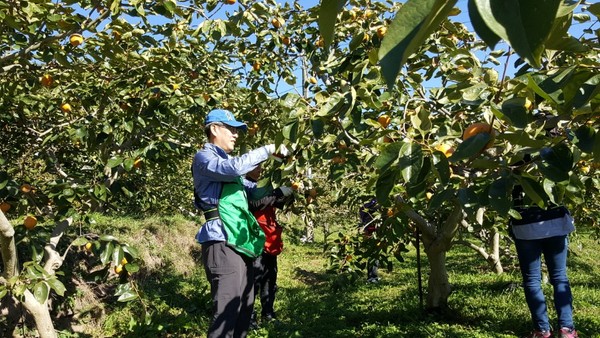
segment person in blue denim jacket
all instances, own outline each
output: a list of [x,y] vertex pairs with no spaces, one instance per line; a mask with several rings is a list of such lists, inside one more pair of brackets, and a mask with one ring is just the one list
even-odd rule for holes
[[[246,124],[235,119],[232,113],[226,110],[212,110],[207,116],[205,122],[205,133],[209,141],[195,154],[192,165],[192,173],[194,185],[195,206],[204,213],[205,222],[198,231],[196,239],[202,246],[202,261],[211,290],[213,313],[207,337],[245,337],[249,328],[254,301],[253,284],[253,257],[236,250],[229,244],[226,229],[221,218],[219,204],[224,185],[229,183],[242,184],[247,195],[258,193],[257,184],[246,180],[242,177],[275,153],[276,146],[272,144],[255,149],[245,154],[234,157],[229,155],[234,149],[239,130],[246,130]],[[288,151],[284,147],[279,149],[279,155],[286,156]],[[248,204],[246,196],[245,205],[246,209]],[[260,246],[261,250],[264,243],[264,238]]]

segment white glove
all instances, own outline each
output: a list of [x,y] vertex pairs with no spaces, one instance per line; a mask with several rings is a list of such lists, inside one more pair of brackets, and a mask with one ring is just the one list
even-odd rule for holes
[[281,162],[283,158],[287,157],[290,153],[286,146],[282,144],[281,144],[277,151],[274,144],[270,144],[266,146],[265,146],[267,150],[275,160]]
[[277,151],[276,155],[278,156],[280,155],[282,157],[288,157],[290,154],[290,152],[285,145],[281,144],[278,151]]
[[265,147],[269,154],[270,155],[274,153],[276,148],[275,149],[275,144],[268,144],[270,145],[266,145]]
[[289,187],[285,186],[280,186],[279,188],[284,196],[286,197],[289,196],[293,193],[293,189]]

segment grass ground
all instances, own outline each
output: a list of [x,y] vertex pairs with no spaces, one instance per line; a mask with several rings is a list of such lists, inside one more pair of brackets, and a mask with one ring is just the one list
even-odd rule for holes
[[[289,230],[286,239],[286,247],[279,259],[279,289],[275,306],[278,316],[277,321],[262,324],[260,328],[251,332],[249,338],[266,337],[514,337],[520,337],[530,329],[530,322],[520,282],[520,275],[514,261],[509,257],[504,263],[507,271],[502,275],[496,275],[489,271],[485,262],[466,248],[454,247],[448,257],[450,279],[454,290],[449,300],[452,313],[443,317],[426,314],[420,309],[417,282],[416,253],[412,246],[404,262],[395,261],[392,271],[380,270],[382,280],[376,284],[366,283],[366,277],[352,283],[340,283],[339,276],[326,273],[327,258],[323,250],[323,236],[318,236],[315,244],[301,244],[295,234],[300,232]],[[133,241],[142,250],[145,267],[136,276],[144,301],[124,305],[110,302],[102,319],[82,318],[88,324],[79,336],[150,337],[203,337],[207,327],[210,310],[209,290],[200,264],[199,247],[192,241],[197,228],[194,222],[180,217],[136,219],[116,219],[100,217],[97,227],[119,229],[120,235]],[[569,273],[574,296],[575,320],[581,337],[600,337],[600,243],[581,232],[572,239]],[[427,264],[423,254],[423,277],[426,282]],[[551,302],[551,285],[545,284],[546,295]],[[550,315],[555,318],[554,312],[550,309]]]

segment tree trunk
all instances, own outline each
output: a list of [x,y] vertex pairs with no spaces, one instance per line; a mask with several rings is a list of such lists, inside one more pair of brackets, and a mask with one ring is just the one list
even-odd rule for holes
[[414,210],[405,204],[401,197],[397,196],[395,201],[402,206],[402,212],[411,219],[423,234],[423,243],[430,267],[430,274],[428,280],[428,291],[426,303],[428,311],[442,312],[447,308],[448,300],[451,290],[446,265],[446,252],[451,248],[453,239],[458,229],[460,223],[463,217],[462,205],[458,199],[452,199],[452,209],[442,223],[437,226],[429,222]]
[[26,290],[24,294],[24,300],[23,305],[27,310],[33,317],[35,321],[36,327],[41,338],[55,338],[57,337],[46,301],[44,304],[38,302],[38,301],[30,291]]
[[308,243],[313,243],[314,241],[314,223],[311,217],[305,213],[304,213],[302,217],[304,221],[305,225],[305,234],[303,238],[303,242]]
[[[19,274],[16,246],[14,240],[14,229],[2,211],[0,211],[0,246],[4,268],[3,275],[4,283],[8,279]],[[47,303],[39,303],[32,293],[28,290],[24,291],[24,300],[22,303],[26,310],[31,314],[34,319],[40,338],[57,338],[50,314]],[[58,266],[53,258],[51,266]],[[20,302],[13,297],[14,302],[17,306]],[[61,237],[57,235],[56,242]],[[13,309],[18,308],[14,305]],[[52,242],[53,245],[57,244]]]
[[492,266],[496,274],[503,274],[503,268],[502,264],[500,260],[500,233],[496,230],[492,228],[491,247],[491,254],[488,260]]
[[442,311],[447,308],[448,300],[451,290],[446,267],[446,250],[426,251],[426,253],[431,270],[428,281],[426,304],[427,310],[434,311]]

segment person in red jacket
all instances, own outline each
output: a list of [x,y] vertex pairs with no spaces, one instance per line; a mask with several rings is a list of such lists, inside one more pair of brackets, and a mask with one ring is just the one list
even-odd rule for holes
[[[283,251],[282,231],[283,229],[276,219],[276,208],[282,209],[286,205],[293,201],[293,191],[290,187],[282,186],[267,193],[263,198],[249,201],[249,208],[256,218],[266,237],[263,253],[254,261],[254,269],[255,281],[254,288],[255,296],[259,294],[262,308],[261,313],[261,317],[263,321],[269,321],[275,318],[274,303],[277,287],[276,283],[277,279],[277,256]],[[260,177],[262,169],[260,165],[245,176],[248,180],[256,182]],[[257,327],[256,318],[256,314],[254,311],[251,327]]]

